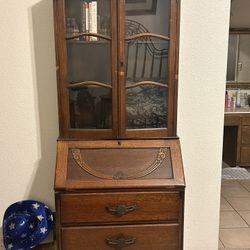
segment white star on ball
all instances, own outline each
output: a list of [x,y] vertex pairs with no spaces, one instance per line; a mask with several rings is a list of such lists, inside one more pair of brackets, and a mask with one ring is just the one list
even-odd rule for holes
[[34,209],[37,209],[41,206],[37,203],[36,203],[32,204],[32,205]]
[[11,223],[9,226],[10,231],[11,230],[14,230],[15,228],[15,223]]
[[37,220],[41,221],[45,218],[41,215],[40,215],[36,217],[39,219]]
[[21,235],[21,238],[24,238],[28,235],[25,233]]
[[40,229],[40,233],[45,234],[47,230],[44,226],[43,228]]
[[8,247],[8,249],[12,249],[13,248],[13,244],[9,244]]

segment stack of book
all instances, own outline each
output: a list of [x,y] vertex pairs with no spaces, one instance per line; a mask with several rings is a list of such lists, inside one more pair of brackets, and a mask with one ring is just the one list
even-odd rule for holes
[[[82,32],[87,33],[97,33],[97,24],[98,20],[97,11],[97,1],[93,1],[89,2],[83,1],[82,3],[81,1],[82,19]],[[87,39],[85,40],[92,41],[96,41],[98,40],[97,37],[89,36],[85,38]]]

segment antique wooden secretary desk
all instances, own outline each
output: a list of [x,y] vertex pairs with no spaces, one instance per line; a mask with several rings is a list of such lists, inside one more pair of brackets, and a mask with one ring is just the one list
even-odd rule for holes
[[179,23],[179,0],[96,0],[54,0],[55,34],[56,41],[60,134],[58,141],[55,181],[58,249],[69,250],[104,250],[112,249],[151,250],[182,250],[183,233],[184,179],[179,141],[176,134],[178,51]]

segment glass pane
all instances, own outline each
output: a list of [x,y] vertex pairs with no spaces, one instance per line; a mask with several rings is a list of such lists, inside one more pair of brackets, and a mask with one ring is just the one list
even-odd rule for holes
[[140,33],[149,32],[167,36],[169,35],[169,30],[170,0],[153,0],[149,1],[137,0],[125,0],[126,6],[125,4],[126,12],[126,20],[131,20],[130,27],[126,27],[127,30],[133,30],[129,33]]
[[112,124],[112,106],[111,89],[106,88],[94,87],[85,87],[83,88],[74,90],[74,89],[69,90],[70,112],[70,122],[71,128],[86,129],[110,129]]
[[[66,37],[70,37],[69,36],[79,32],[86,32],[97,33],[109,36],[110,38],[111,34],[110,5],[110,0],[101,0],[97,1],[85,0],[65,0],[65,15],[66,21],[65,19],[66,29]],[[99,40],[92,36],[93,41]],[[87,40],[81,37],[82,40]]]
[[169,42],[164,40],[156,39],[148,37],[143,38],[126,42],[125,52],[126,70],[126,85],[130,85],[132,83],[143,81],[152,81],[164,84],[167,84],[168,72],[168,50]]
[[126,90],[126,127],[129,129],[157,128],[166,128],[167,120],[167,112],[166,114],[167,106],[167,101],[166,103],[167,95],[167,90],[163,87],[139,86],[138,87],[130,88]]
[[125,24],[125,37],[126,87],[126,129],[132,129],[155,128],[166,128],[167,124],[167,98],[168,94],[167,90],[168,80],[168,60],[169,38],[170,2],[170,0],[153,0],[149,1],[135,0],[125,0],[126,17]]
[[111,85],[111,47],[110,42],[92,42],[76,41],[68,40],[67,43],[68,68],[68,82],[71,83],[89,81],[95,81]]
[[237,51],[238,35],[229,35],[229,40],[228,53],[227,70],[227,81],[234,81],[236,80],[236,76],[235,71],[236,73],[237,55]]
[[250,35],[248,34],[243,34],[239,35],[239,47],[238,66],[238,82],[250,82]]

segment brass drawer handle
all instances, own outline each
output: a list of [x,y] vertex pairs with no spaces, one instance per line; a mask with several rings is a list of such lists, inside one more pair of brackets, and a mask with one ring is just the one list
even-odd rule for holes
[[136,243],[136,238],[131,238],[133,237],[128,236],[128,238],[124,238],[126,237],[122,234],[120,234],[116,236],[115,239],[106,238],[106,244],[111,247],[117,249],[115,250],[119,250],[123,248]]
[[114,207],[110,206],[106,206],[106,209],[109,213],[117,215],[123,215],[133,211],[137,209],[137,205],[131,205],[127,206],[122,204],[123,205],[119,205]]

